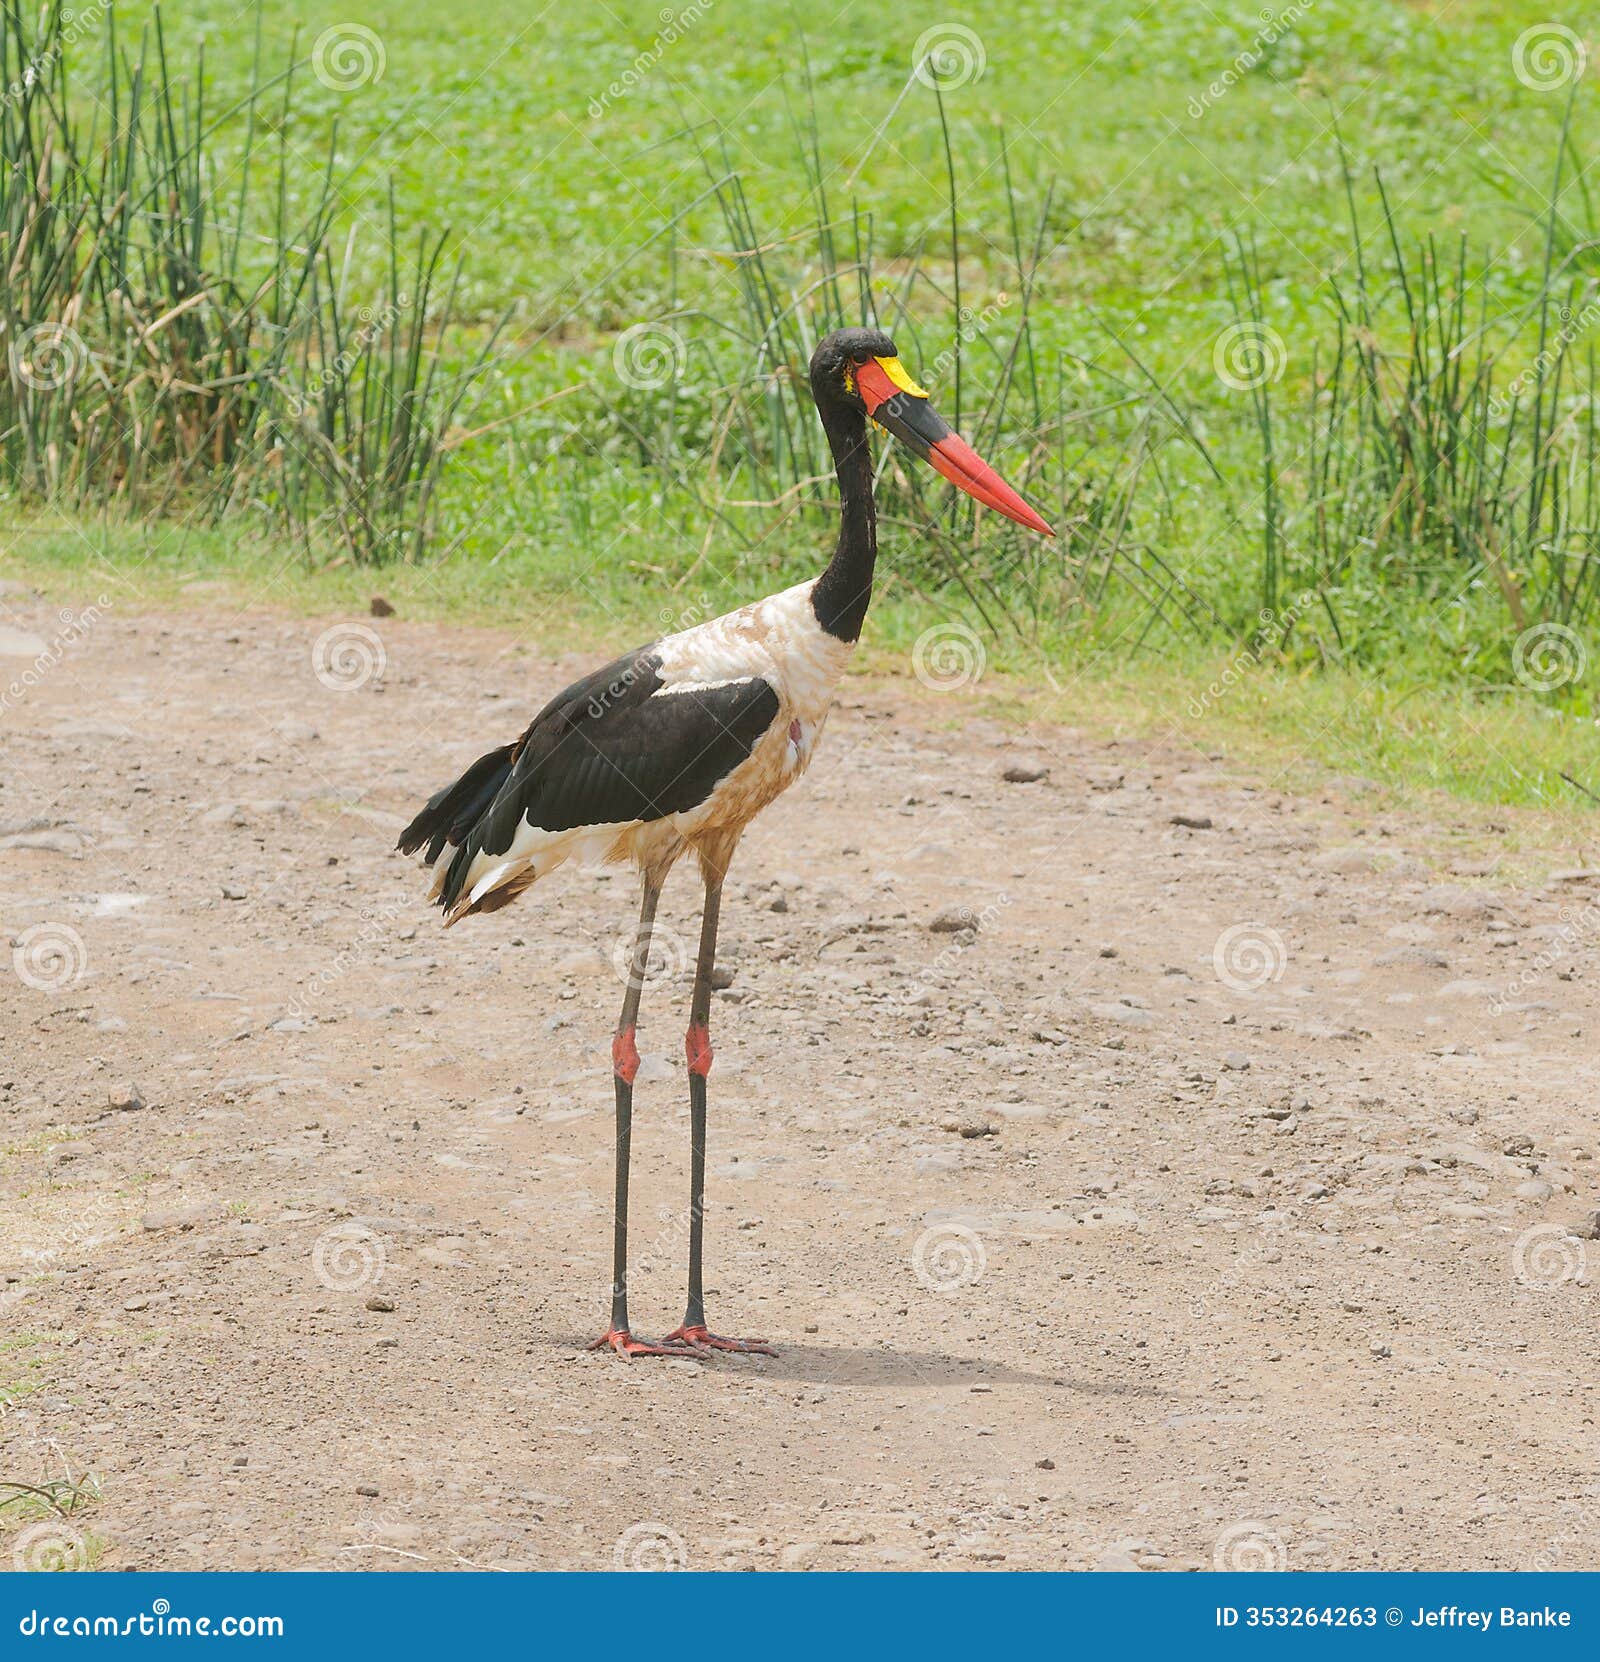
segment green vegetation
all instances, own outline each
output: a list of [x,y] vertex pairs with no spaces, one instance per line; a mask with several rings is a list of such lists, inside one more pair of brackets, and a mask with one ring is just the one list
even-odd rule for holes
[[[830,533],[832,481],[799,373],[818,333],[876,317],[950,417],[1059,525],[1045,546],[893,458],[882,473],[886,591],[870,630],[896,653],[952,613],[979,631],[993,670],[1060,686],[1063,713],[1128,704],[1115,689],[1162,688],[1167,720],[1204,745],[1256,730],[1338,766],[1494,798],[1586,808],[1600,787],[1590,649],[1600,608],[1594,369],[1600,262],[1586,167],[1600,125],[1579,37],[1510,5],[1287,4],[1271,15],[1004,0],[958,24],[943,9],[858,0],[824,28],[775,3],[533,13],[502,0],[451,17],[377,0],[342,25],[276,0],[245,13],[199,0],[171,15],[121,8],[84,7],[51,38],[9,10],[0,151],[8,161],[3,302],[12,371],[0,405],[0,463],[27,562],[103,565],[161,583],[202,568],[296,605],[383,588],[414,611],[510,611],[545,639],[600,632],[610,641],[751,597],[815,569]],[[41,323],[70,328],[84,355],[71,378],[42,389],[20,373],[18,338]]]

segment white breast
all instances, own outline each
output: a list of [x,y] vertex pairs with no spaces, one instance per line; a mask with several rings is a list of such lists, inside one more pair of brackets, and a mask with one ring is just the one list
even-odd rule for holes
[[814,579],[715,619],[663,639],[659,646],[664,693],[759,676],[772,685],[779,696],[787,720],[799,719],[806,728],[820,724],[854,648],[823,630],[810,603]]

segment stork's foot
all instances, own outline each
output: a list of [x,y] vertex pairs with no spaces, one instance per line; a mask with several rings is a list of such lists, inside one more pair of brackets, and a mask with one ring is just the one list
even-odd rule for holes
[[703,1324],[685,1324],[665,1337],[664,1343],[682,1342],[700,1352],[715,1351],[776,1356],[777,1352],[761,1340],[744,1340],[712,1334]]
[[679,1335],[670,1335],[658,1344],[635,1338],[628,1329],[613,1327],[587,1347],[591,1351],[609,1348],[630,1360],[636,1356],[703,1357],[706,1352],[689,1342],[681,1340]]

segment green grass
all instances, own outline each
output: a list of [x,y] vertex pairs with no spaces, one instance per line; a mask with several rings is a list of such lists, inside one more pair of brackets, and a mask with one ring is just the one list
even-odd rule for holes
[[[958,724],[985,714],[1016,725],[1052,720],[1098,733],[1168,741],[1192,759],[1215,756],[1276,787],[1311,790],[1346,775],[1381,786],[1383,803],[1425,808],[1442,795],[1464,804],[1525,809],[1517,834],[1533,847],[1570,846],[1573,812],[1595,806],[1584,790],[1600,793],[1600,736],[1595,723],[1515,693],[1427,679],[1427,660],[1397,661],[1383,678],[1337,670],[1293,670],[1240,653],[1195,645],[1179,650],[1044,652],[1015,640],[987,644],[981,678],[950,692],[929,690],[910,672],[917,640],[940,620],[927,603],[897,592],[891,569],[862,647],[861,672],[919,703],[925,720]],[[578,586],[534,560],[394,567],[378,573],[348,565],[312,569],[271,537],[232,530],[194,532],[165,527],[63,525],[38,521],[12,569],[63,605],[112,583],[128,608],[266,608],[305,615],[365,615],[375,594],[392,604],[401,620],[499,624],[543,652],[623,650],[684,599],[665,584],[619,577]]]
[[[1017,241],[1040,250],[1027,314],[1031,370],[1056,415],[1035,476],[1048,501],[1103,514],[1138,472],[1138,508],[1091,560],[1075,539],[1041,552],[986,525],[952,554],[899,525],[885,529],[885,586],[868,627],[874,665],[887,668],[936,620],[991,594],[993,673],[1072,688],[1052,705],[1072,719],[1189,723],[1197,742],[1239,745],[1465,796],[1574,809],[1593,805],[1563,772],[1599,791],[1592,673],[1548,696],[1528,694],[1511,671],[1517,625],[1482,554],[1350,544],[1328,584],[1336,603],[1310,607],[1280,639],[1260,640],[1263,571],[1319,571],[1306,411],[1359,270],[1349,215],[1360,221],[1385,372],[1416,351],[1398,272],[1432,236],[1447,270],[1464,238],[1466,316],[1491,322],[1506,377],[1532,365],[1540,340],[1523,316],[1542,290],[1549,192],[1567,94],[1529,88],[1511,71],[1514,42],[1541,17],[1497,3],[1281,7],[1294,22],[1215,98],[1207,92],[1252,45],[1260,16],[1089,0],[1071,8],[1002,0],[964,19],[982,37],[983,75],[942,95],[909,79],[918,37],[953,20],[947,7],[864,0],[814,15],[771,0],[683,7],[680,37],[656,47],[659,7],[530,9],[499,0],[449,14],[388,0],[343,9],[340,21],[372,32],[353,52],[382,54],[382,75],[339,90],[310,71],[328,14],[301,4],[191,0],[163,17],[172,73],[192,91],[203,50],[208,109],[221,112],[267,73],[300,58],[291,101],[222,123],[207,140],[209,186],[222,214],[247,147],[288,146],[278,222],[300,223],[332,177],[336,246],[356,298],[382,295],[390,252],[448,227],[461,270],[452,361],[465,364],[509,312],[478,402],[462,415],[435,498],[431,562],[321,572],[248,510],[218,526],[81,515],[72,529],[18,501],[5,545],[27,570],[108,568],[150,595],[222,572],[234,593],[311,609],[356,603],[380,588],[412,615],[513,618],[545,644],[628,644],[667,621],[745,600],[817,569],[830,534],[828,489],[769,511],[727,505],[770,495],[780,466],[760,433],[718,452],[720,410],[750,393],[735,336],[750,270],[711,183],[738,174],[738,208],[787,298],[815,275],[820,186],[838,261],[871,245],[870,299],[948,411],[955,400],[953,303],[996,309],[989,340],[1003,352],[1019,326]],[[612,350],[618,330],[666,316],[690,344],[683,375],[652,397],[619,386]],[[1571,110],[1573,160],[1557,205],[1555,246],[1587,283],[1588,186],[1578,173],[1600,136],[1591,69]],[[1285,360],[1268,405],[1218,378],[1213,355],[1221,332],[1247,315],[1276,332]],[[993,421],[994,454],[1009,473],[1029,452],[1018,401]],[[965,347],[969,425],[997,361],[980,336]],[[1214,701],[1205,692],[1242,649],[1259,659],[1244,686]],[[960,265],[950,257],[947,142],[961,220]],[[130,42],[151,11],[119,6],[118,33]],[[74,95],[93,110],[92,40]],[[1390,397],[1384,420],[1410,420],[1410,405]],[[1592,615],[1574,616],[1593,662]],[[642,52],[654,61],[611,97]]]

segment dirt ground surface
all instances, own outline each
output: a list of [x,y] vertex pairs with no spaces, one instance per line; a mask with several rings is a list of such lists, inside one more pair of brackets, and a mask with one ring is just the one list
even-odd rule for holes
[[[11,585],[0,624],[0,1479],[78,1489],[70,1520],[7,1504],[4,1561],[60,1556],[110,1567],[1399,1568],[1600,1568],[1595,1316],[1597,888],[1571,848],[1513,881],[1479,812],[1393,804],[1357,778],[1303,796],[1234,775],[1189,746],[963,720],[973,697],[849,683],[811,772],[746,838],[729,880],[711,1098],[708,1277],[712,1326],[771,1339],[779,1356],[633,1362],[583,1350],[605,1320],[613,1169],[609,1043],[637,901],[630,873],[566,870],[505,912],[443,933],[394,837],[419,802],[593,659],[544,660],[506,635],[377,619],[342,625],[203,607],[161,617],[45,600]],[[634,1161],[633,1321],[651,1335],[682,1318],[689,1119],[682,1044],[699,884],[686,865],[667,890],[658,971],[645,993]]]

